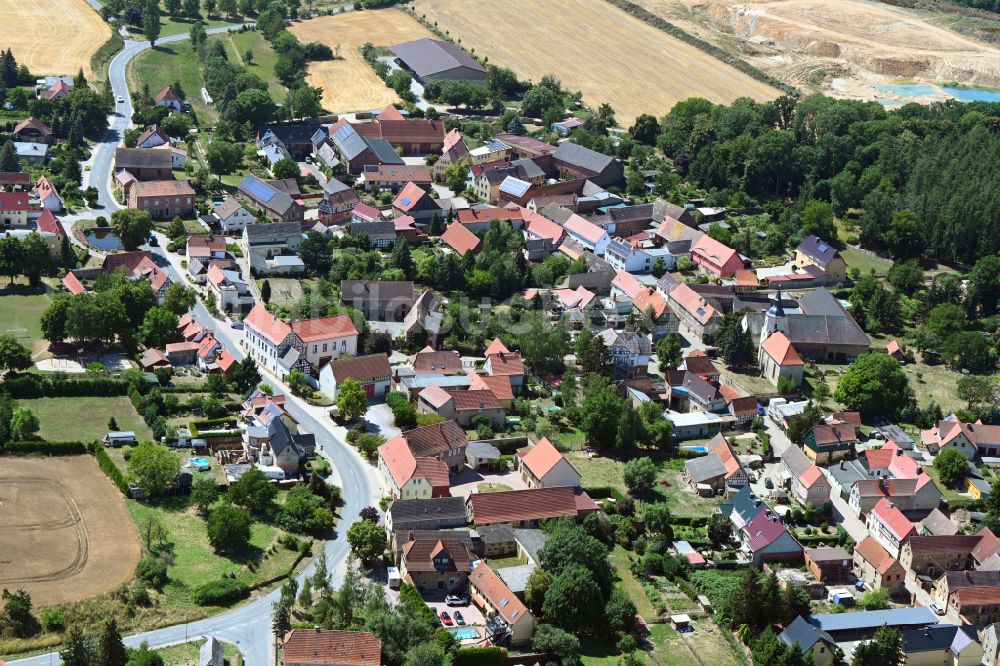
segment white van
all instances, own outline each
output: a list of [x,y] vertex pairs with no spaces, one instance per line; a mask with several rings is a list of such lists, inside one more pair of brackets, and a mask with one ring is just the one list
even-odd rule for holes
[[400,589],[401,581],[401,577],[397,567],[387,567],[388,588],[397,590]]
[[263,473],[265,477],[271,480],[279,480],[277,481],[285,480],[285,473],[282,468],[275,466],[262,466],[257,467]]

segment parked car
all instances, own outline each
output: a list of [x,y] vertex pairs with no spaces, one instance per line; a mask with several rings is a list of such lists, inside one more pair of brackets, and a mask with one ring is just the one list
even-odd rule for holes
[[454,611],[454,619],[457,625],[463,626],[465,623],[464,617],[460,611]]
[[154,236],[151,235],[148,240],[148,245],[156,247],[157,245],[158,247],[158,239]]
[[442,611],[440,614],[441,622],[446,626],[453,626],[453,621],[451,617],[447,611]]
[[116,101],[117,101],[118,104],[120,104],[124,103],[124,97],[122,96],[118,96]]
[[466,605],[466,600],[460,596],[454,595],[448,595],[445,600],[445,601],[448,606],[459,606]]
[[243,330],[244,326],[243,322],[233,322],[230,327],[236,330]]
[[931,610],[937,615],[942,616],[945,614],[945,609],[933,602],[930,606]]
[[764,481],[764,484],[765,488],[769,489],[773,489],[774,487],[773,481],[770,477],[766,477]]

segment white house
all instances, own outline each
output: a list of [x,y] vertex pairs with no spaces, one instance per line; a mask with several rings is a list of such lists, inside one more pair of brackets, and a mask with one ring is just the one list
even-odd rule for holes
[[604,254],[610,240],[606,231],[573,212],[563,225],[564,231],[587,249],[599,256]]
[[353,356],[357,354],[357,344],[358,332],[350,316],[344,314],[292,322],[291,329],[303,346],[305,358],[314,369],[319,369],[331,360],[346,355]]
[[169,152],[171,156],[171,165],[172,169],[183,169],[186,163],[187,157],[187,152],[184,150],[168,143],[165,143],[158,146],[154,146],[155,149]]
[[338,395],[338,387],[345,379],[352,379],[360,383],[369,399],[377,398],[381,399],[388,393],[391,387],[392,372],[387,356],[383,353],[331,360],[321,367],[319,374],[319,390],[332,400],[336,400]]
[[248,225],[256,223],[256,217],[234,197],[227,197],[224,201],[213,209],[210,214],[216,223],[223,232],[241,232]]
[[648,335],[634,332],[617,331],[609,328],[596,334],[602,339],[609,352],[612,363],[617,369],[630,376],[634,374],[645,374],[649,364],[652,347]]
[[249,355],[265,368],[282,378],[294,368],[309,372],[309,366],[304,356],[301,342],[293,332],[291,326],[265,309],[262,305],[256,304],[244,320],[245,345]]
[[386,482],[386,488],[388,495],[395,499],[411,500],[418,499],[430,499],[434,497],[445,497],[449,495],[450,479],[448,466],[441,460],[435,457],[420,457],[416,456],[403,436],[397,436],[379,447],[378,451],[379,457],[378,466]]
[[206,280],[208,287],[215,296],[218,309],[229,312],[242,312],[245,308],[254,304],[254,299],[246,281],[238,271],[221,269],[218,265],[213,265],[207,270]]
[[523,480],[529,488],[568,486],[575,487],[580,485],[581,475],[547,438],[543,438],[528,450],[518,452],[516,460]]
[[662,258],[664,270],[672,270],[675,266],[675,257],[666,248],[646,248],[634,245],[626,240],[618,239],[611,239],[605,248],[604,259],[617,271],[623,271],[640,274],[651,272],[656,264],[657,260]]
[[64,206],[63,200],[56,189],[47,178],[43,176],[38,181],[36,185],[36,192],[39,202],[40,207],[55,212],[59,212],[63,210]]

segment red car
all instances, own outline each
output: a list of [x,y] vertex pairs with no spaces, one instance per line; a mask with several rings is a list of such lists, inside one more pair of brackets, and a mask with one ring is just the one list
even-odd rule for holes
[[451,617],[447,611],[441,611],[440,616],[442,623],[446,626],[453,626],[453,621]]

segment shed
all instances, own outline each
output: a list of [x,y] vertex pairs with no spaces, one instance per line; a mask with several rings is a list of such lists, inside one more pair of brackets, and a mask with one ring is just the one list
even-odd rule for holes
[[673,628],[679,631],[689,628],[691,620],[690,616],[686,614],[675,614],[670,616],[670,621]]
[[497,448],[488,442],[482,441],[473,441],[468,444],[466,451],[466,461],[471,469],[476,470],[489,465],[492,461],[500,459],[501,453]]
[[697,599],[700,606],[704,612],[708,613],[712,613],[712,608],[711,603],[707,596],[703,595],[698,595]]

